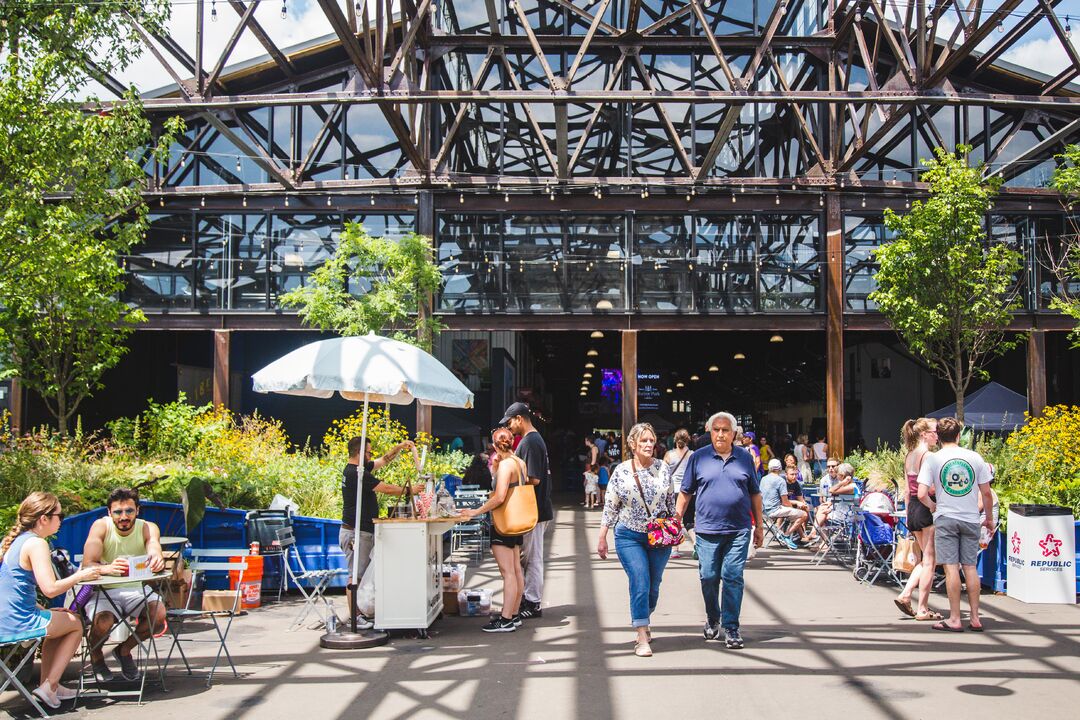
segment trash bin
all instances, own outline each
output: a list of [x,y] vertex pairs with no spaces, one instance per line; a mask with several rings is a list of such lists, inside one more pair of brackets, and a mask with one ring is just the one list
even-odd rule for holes
[[1031,505],[1018,504],[1010,506],[1008,516],[1008,560],[1007,595],[1027,603],[1053,603],[1076,604],[1074,519],[1070,509],[1053,505]]
[[[243,574],[243,580],[241,584],[241,609],[252,609],[261,607],[261,593],[263,573],[263,555],[247,555],[230,557],[230,563],[247,562],[247,567]],[[230,590],[235,590],[240,577],[240,571],[229,571]]]

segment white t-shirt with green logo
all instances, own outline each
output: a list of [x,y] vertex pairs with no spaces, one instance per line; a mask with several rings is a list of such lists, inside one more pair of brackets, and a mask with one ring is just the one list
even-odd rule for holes
[[937,507],[933,517],[947,516],[964,522],[979,523],[978,497],[980,492],[977,486],[989,483],[991,478],[987,465],[978,453],[961,447],[948,447],[935,452],[928,453],[924,456],[917,483],[934,488]]

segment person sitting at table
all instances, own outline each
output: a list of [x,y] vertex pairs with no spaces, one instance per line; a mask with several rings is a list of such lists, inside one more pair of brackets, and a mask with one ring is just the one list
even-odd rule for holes
[[75,698],[78,692],[60,685],[60,679],[82,639],[82,624],[77,615],[62,609],[46,610],[37,604],[37,589],[50,599],[62,595],[80,583],[96,580],[101,574],[100,567],[86,567],[63,579],[56,578],[47,538],[58,533],[63,517],[61,504],[55,494],[35,491],[25,498],[19,506],[15,523],[0,544],[0,639],[5,643],[40,637],[44,629],[45,639],[41,647],[40,685],[31,692],[51,709],[60,708],[61,701]]
[[[159,595],[141,582],[136,581],[98,589],[85,608],[92,620],[89,638],[92,668],[100,681],[109,682],[114,676],[104,660],[103,644],[119,619],[116,613],[121,613],[127,618],[138,618],[134,634],[129,636],[114,649],[113,654],[120,666],[123,677],[128,681],[138,679],[139,673],[132,651],[139,640],[144,640],[163,631],[167,610]],[[89,567],[100,566],[102,574],[124,576],[129,574],[129,557],[146,555],[150,572],[157,573],[165,569],[157,524],[139,518],[139,496],[137,490],[116,487],[107,498],[108,514],[93,523],[83,549],[83,565]]]
[[850,463],[840,463],[836,458],[828,458],[826,466],[826,470],[830,478],[830,484],[826,494],[821,497],[821,502],[816,510],[815,521],[819,528],[823,528],[831,515],[835,521],[845,519],[851,512],[851,503],[844,500],[848,496],[855,496],[856,488],[853,476],[854,468]]
[[[791,506],[805,512],[808,518],[812,511],[804,495],[801,483],[798,478],[798,469],[792,462],[784,468],[788,499]],[[800,541],[809,542],[817,539],[816,531],[812,530],[808,532],[807,523],[801,528]],[[794,456],[790,455],[787,456],[794,460]]]

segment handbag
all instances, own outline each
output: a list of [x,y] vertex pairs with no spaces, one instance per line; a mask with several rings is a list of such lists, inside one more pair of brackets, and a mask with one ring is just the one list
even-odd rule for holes
[[507,496],[503,504],[492,510],[492,519],[497,533],[504,536],[516,536],[525,534],[534,528],[538,521],[538,509],[535,488],[525,483],[525,474],[521,472],[517,485],[511,485],[508,489]]
[[898,538],[892,560],[893,571],[909,573],[913,571],[917,564],[915,545],[916,539],[911,536]]
[[[681,521],[671,516],[657,516],[650,519],[646,525],[646,534],[649,545],[655,547],[676,546],[682,543],[685,535]],[[635,471],[634,478],[641,498],[651,518],[653,514],[653,509],[646,500],[639,479]]]

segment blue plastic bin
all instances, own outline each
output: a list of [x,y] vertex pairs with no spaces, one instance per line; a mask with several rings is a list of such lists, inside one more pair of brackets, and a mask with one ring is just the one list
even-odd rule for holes
[[[249,544],[245,528],[246,510],[207,507],[203,520],[190,535],[185,531],[182,504],[145,501],[140,503],[140,517],[159,525],[162,535],[187,536],[192,547],[203,549],[246,549]],[[307,570],[346,568],[346,560],[337,543],[341,521],[293,515],[293,526],[297,549]],[[65,548],[71,556],[81,555],[86,538],[93,523],[107,513],[104,507],[65,518],[53,546]],[[264,592],[276,592],[280,582],[281,564],[275,560],[264,564],[263,584]],[[207,589],[228,589],[227,572],[207,572]],[[330,587],[345,587],[348,578],[341,576],[333,580]]]

